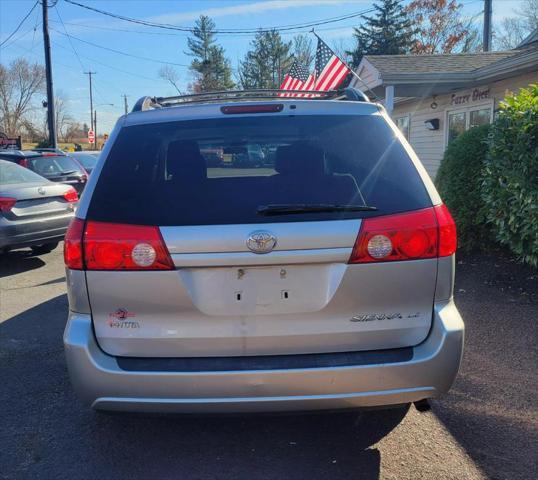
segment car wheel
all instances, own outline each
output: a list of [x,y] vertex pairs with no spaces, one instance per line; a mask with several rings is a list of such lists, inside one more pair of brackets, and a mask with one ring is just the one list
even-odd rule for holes
[[42,245],[36,246],[31,247],[32,251],[35,255],[39,255],[48,253],[55,249],[58,245],[59,242],[53,242],[51,243],[47,243]]

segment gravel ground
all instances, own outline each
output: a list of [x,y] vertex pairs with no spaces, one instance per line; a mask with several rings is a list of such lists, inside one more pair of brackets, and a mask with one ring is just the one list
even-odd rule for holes
[[189,416],[102,415],[82,407],[72,392],[67,375],[61,340],[67,309],[61,249],[37,258],[22,250],[0,257],[0,447],[0,478],[5,479],[158,479],[318,479],[533,479],[538,471],[538,380],[537,367],[538,272],[498,255],[461,257],[458,263],[456,300],[467,326],[467,343],[461,372],[450,394],[432,402],[432,411],[420,414],[413,408],[340,414],[193,417]]

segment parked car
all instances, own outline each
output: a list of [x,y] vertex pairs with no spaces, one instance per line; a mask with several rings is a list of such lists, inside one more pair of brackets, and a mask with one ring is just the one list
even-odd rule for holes
[[[134,112],[120,118],[109,140],[99,171],[94,171],[66,237],[64,250],[70,306],[64,341],[71,381],[82,400],[95,409],[196,412],[242,412],[354,408],[420,402],[448,391],[457,374],[462,353],[464,325],[452,298],[456,239],[455,223],[422,165],[382,106],[368,101],[362,93],[351,90],[322,93],[318,99],[275,97],[229,98],[140,99]],[[273,152],[260,167],[253,164],[247,169],[208,167],[200,152],[209,147],[230,151],[239,144],[245,150]]]
[[91,152],[88,151],[84,152],[72,152],[68,155],[73,158],[79,162],[84,168],[89,175],[94,168],[97,162],[99,155],[100,151]]
[[0,152],[0,159],[11,161],[29,169],[54,182],[59,182],[73,186],[79,194],[83,191],[88,178],[88,174],[82,165],[76,160],[62,153],[29,151],[14,151],[10,152]]
[[78,201],[78,195],[73,187],[52,182],[25,168],[14,163],[0,159],[0,251],[4,252],[11,249],[26,247],[31,247],[35,254],[42,254],[53,250],[64,237],[68,224],[74,216],[74,211]]

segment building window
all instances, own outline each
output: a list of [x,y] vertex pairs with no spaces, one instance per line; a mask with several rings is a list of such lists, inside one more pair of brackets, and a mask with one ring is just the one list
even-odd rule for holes
[[463,110],[448,112],[447,125],[447,144],[451,143],[454,139],[467,130],[473,127],[489,124],[492,120],[492,106],[481,106],[479,107],[473,107]]
[[395,122],[397,126],[400,130],[406,139],[409,140],[410,126],[409,116],[403,116],[405,117],[400,117],[395,119]]
[[490,123],[491,117],[491,108],[481,108],[483,109],[471,110],[470,113],[469,128],[476,127],[474,126],[479,126]]
[[450,143],[462,133],[466,130],[466,112],[457,112],[453,113],[449,113],[448,118],[448,143]]

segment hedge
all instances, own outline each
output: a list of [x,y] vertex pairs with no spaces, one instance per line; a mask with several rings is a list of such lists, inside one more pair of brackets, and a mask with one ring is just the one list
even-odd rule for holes
[[490,130],[489,149],[484,164],[483,180],[481,187],[486,219],[491,226],[496,239],[527,263],[538,267],[538,85],[532,85],[528,88],[520,90],[518,94],[508,96],[501,105],[498,116]]
[[491,243],[491,231],[486,222],[486,212],[481,190],[483,180],[482,173],[488,148],[488,141],[489,124],[471,129],[462,134],[450,143],[445,153],[436,177],[436,184],[441,196],[454,217],[457,227],[459,248],[466,250],[484,247]]

